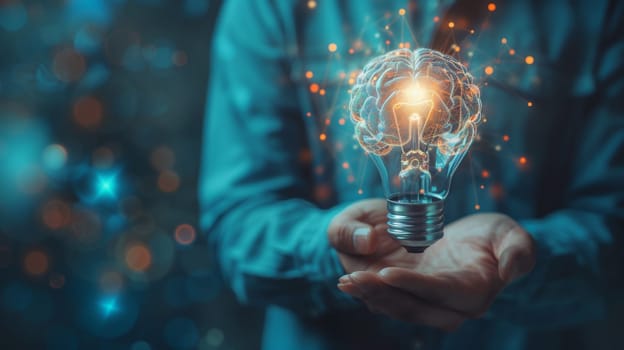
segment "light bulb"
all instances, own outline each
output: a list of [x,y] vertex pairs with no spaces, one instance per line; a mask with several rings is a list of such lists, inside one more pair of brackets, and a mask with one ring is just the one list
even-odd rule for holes
[[468,150],[476,134],[476,128],[481,116],[480,92],[467,68],[454,58],[431,49],[420,48],[414,51],[407,49],[394,50],[374,58],[364,67],[352,89],[349,107],[355,127],[355,135],[361,146],[371,157],[379,171],[387,201],[388,215],[388,232],[410,252],[422,252],[443,236],[444,218],[444,201],[449,192],[452,176]]

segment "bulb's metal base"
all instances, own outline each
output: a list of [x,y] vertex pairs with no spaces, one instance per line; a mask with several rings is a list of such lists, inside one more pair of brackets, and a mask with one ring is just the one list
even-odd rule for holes
[[418,200],[413,200],[416,196],[408,194],[394,194],[387,199],[388,219],[388,231],[409,253],[421,253],[428,247],[443,237],[444,217],[444,200],[435,197],[420,195]]

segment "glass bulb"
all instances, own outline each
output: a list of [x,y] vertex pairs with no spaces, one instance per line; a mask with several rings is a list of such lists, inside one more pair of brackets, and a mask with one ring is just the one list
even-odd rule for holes
[[476,128],[481,116],[480,92],[467,68],[454,58],[431,49],[420,48],[416,50],[400,49],[388,52],[371,60],[362,70],[352,90],[349,107],[355,127],[355,135],[361,146],[371,157],[379,171],[387,199],[388,213],[388,230],[409,252],[421,252],[443,236],[444,216],[444,201],[449,192],[452,176],[468,150],[476,134]]

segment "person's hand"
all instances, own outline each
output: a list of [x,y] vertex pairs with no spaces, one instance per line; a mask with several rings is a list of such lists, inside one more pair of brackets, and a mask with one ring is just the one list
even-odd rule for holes
[[[445,237],[420,254],[408,253],[395,242],[390,242],[381,220],[385,220],[385,208],[376,203],[376,215],[372,216],[370,210],[359,211],[367,213],[358,220],[346,220],[339,215],[333,222],[348,222],[355,227],[363,223],[372,226],[368,249],[369,255],[341,253],[341,260],[347,272],[356,271],[340,278],[339,289],[362,300],[372,311],[385,314],[396,319],[428,325],[449,330],[458,327],[466,318],[479,316],[485,312],[500,290],[512,281],[531,270],[535,261],[533,240],[512,218],[499,214],[481,214],[468,217],[445,227]],[[371,222],[365,219],[372,217],[377,220]]]
[[346,272],[365,271],[377,272],[388,266],[394,266],[398,262],[405,263],[399,266],[411,267],[416,262],[411,260],[415,255],[409,256],[399,243],[387,234],[386,201],[381,199],[367,199],[356,202],[347,207],[332,220],[328,229],[329,242],[337,251],[341,262]]

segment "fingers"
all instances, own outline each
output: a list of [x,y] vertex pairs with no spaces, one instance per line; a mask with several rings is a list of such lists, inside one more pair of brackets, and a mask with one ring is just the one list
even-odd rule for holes
[[373,226],[377,226],[380,217],[385,217],[385,203],[381,200],[363,200],[355,203],[346,208],[333,219],[328,229],[328,236],[331,245],[339,251],[346,254],[367,255],[375,252],[377,240],[373,232]]
[[439,306],[435,306],[399,289],[386,285],[378,276],[373,273],[367,272],[357,272],[342,278],[338,288],[349,294],[362,300],[372,312],[381,313],[398,320],[430,326],[443,329],[449,331],[456,329],[466,318],[463,314]]
[[374,252],[374,247],[371,232],[371,227],[365,224],[354,221],[352,222],[341,222],[331,225],[328,231],[330,244],[339,251],[343,253],[365,255]]
[[509,283],[522,276],[530,272],[533,268],[535,264],[535,245],[530,235],[520,226],[514,221],[510,219],[511,223],[508,227],[507,225],[500,234],[500,238],[496,243],[494,250],[495,255],[498,261],[499,276],[505,283]]

